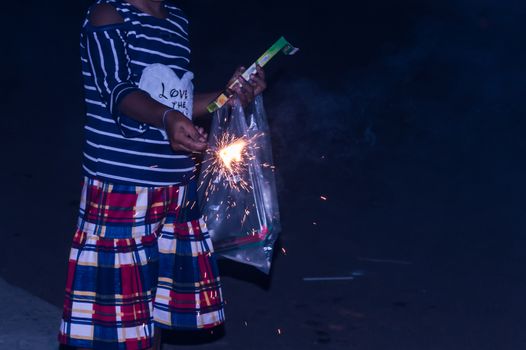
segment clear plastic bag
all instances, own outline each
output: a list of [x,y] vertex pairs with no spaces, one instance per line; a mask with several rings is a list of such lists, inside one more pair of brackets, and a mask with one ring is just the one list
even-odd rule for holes
[[244,110],[237,100],[234,107],[226,105],[214,113],[209,138],[209,148],[203,161],[199,183],[199,194],[201,210],[212,238],[215,252],[220,256],[253,266],[268,274],[270,270],[274,245],[280,230],[280,221],[269,128],[261,96],[257,96],[253,103]]

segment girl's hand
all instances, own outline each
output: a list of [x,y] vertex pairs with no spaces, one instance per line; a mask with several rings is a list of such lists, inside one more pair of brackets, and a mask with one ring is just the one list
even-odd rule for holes
[[199,153],[205,150],[207,146],[206,141],[207,135],[202,128],[195,127],[191,121],[182,114],[176,111],[171,111],[167,114],[165,123],[166,127],[166,132],[171,146],[174,151],[184,151],[194,153]]
[[[241,103],[244,107],[253,101],[255,97],[260,94],[266,89],[266,85],[265,76],[263,69],[258,64],[256,67],[256,73],[252,74],[249,80],[245,80],[242,76],[246,69],[243,67],[239,67],[234,74],[228,83],[226,91],[230,96],[238,97]],[[234,81],[238,80],[238,81],[233,88],[228,88]],[[233,99],[228,102],[232,105],[233,103]]]
[[250,80],[249,78],[249,83],[251,84],[254,89],[254,95],[256,96],[260,94],[265,90],[267,86],[265,78],[265,74],[263,69],[260,65],[256,65],[256,73],[252,74]]

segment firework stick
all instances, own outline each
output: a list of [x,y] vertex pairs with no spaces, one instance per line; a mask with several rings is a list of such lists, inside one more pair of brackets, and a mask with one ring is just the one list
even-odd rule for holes
[[[258,65],[262,67],[266,65],[275,55],[281,51],[286,55],[292,55],[296,53],[299,49],[294,47],[283,37],[281,37],[255,62],[242,74],[243,78],[248,81],[252,75],[257,71],[256,66]],[[223,106],[227,103],[230,97],[224,91],[216,100],[211,103],[207,106],[207,110],[212,113]],[[239,83],[238,78],[227,88],[232,89],[235,85]]]

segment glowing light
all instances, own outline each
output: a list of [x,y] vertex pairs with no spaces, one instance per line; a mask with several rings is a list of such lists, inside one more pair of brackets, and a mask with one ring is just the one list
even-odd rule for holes
[[284,255],[287,255],[287,252],[285,248],[283,248],[281,249]]
[[[250,137],[239,137],[225,132],[217,141],[215,145],[207,150],[208,155],[207,159],[203,164],[203,174],[207,177],[213,179],[205,184],[204,181],[199,184],[199,188],[206,184],[205,193],[206,200],[210,195],[223,187],[219,183],[223,183],[235,190],[243,190],[248,191],[253,190],[247,180],[247,173],[248,161],[253,160],[252,151],[258,148],[255,141],[261,134]],[[229,203],[230,206],[235,206],[235,203]]]
[[232,171],[232,162],[241,162],[243,154],[242,153],[248,143],[242,139],[238,139],[232,143],[218,150],[218,154],[224,165],[228,170]]
[[325,201],[327,200],[327,197],[323,196],[320,196],[321,199]]

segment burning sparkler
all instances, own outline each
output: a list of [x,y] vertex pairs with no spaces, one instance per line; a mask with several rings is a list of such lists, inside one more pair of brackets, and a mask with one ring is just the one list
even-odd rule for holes
[[[239,191],[242,190],[249,191],[251,188],[246,179],[246,174],[248,161],[253,159],[252,151],[257,148],[255,140],[260,135],[256,135],[250,138],[244,137],[238,137],[225,133],[218,139],[216,147],[211,148],[206,152],[210,155],[204,163],[205,167],[203,171],[205,176],[211,176],[212,180],[208,184],[205,193],[205,198],[219,188],[217,184],[223,181],[232,188]],[[200,182],[201,187],[205,182]]]
[[228,145],[218,151],[218,154],[222,161],[224,165],[228,170],[232,171],[232,162],[236,162],[240,163],[242,160],[242,153],[244,149],[247,144],[244,139],[239,139]]

